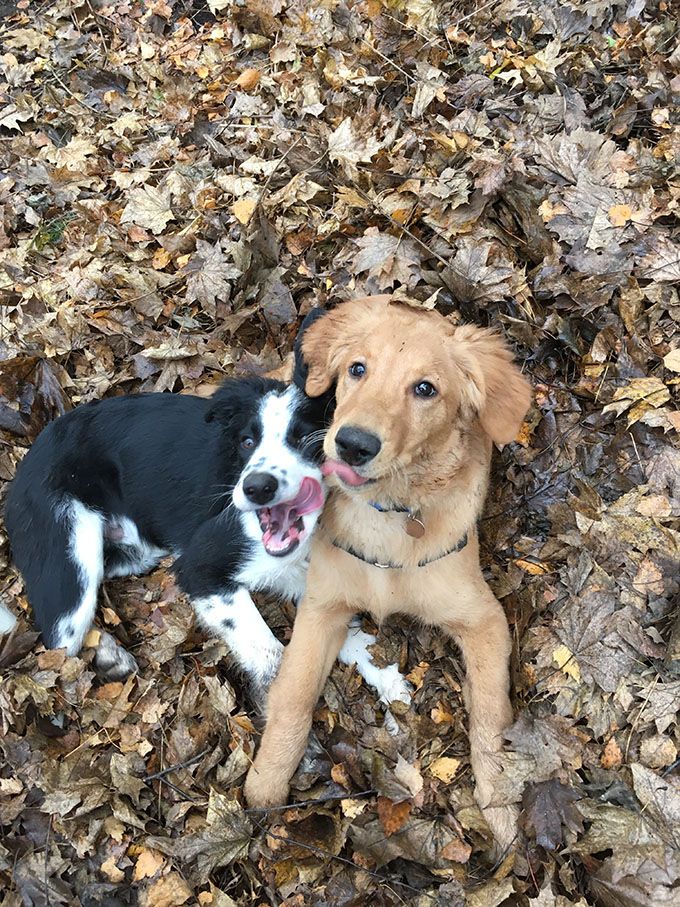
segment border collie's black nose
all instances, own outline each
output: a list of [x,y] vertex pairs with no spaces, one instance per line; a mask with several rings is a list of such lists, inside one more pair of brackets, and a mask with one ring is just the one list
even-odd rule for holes
[[260,505],[266,505],[273,499],[278,488],[278,481],[273,475],[262,472],[254,472],[247,476],[243,485],[244,496],[253,503]]
[[340,458],[351,466],[360,466],[373,459],[381,449],[381,441],[376,435],[366,430],[351,426],[344,426],[338,432],[335,439],[335,444]]

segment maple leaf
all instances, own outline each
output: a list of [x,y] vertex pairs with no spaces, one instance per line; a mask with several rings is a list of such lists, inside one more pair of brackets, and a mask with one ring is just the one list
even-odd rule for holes
[[175,217],[170,207],[170,193],[159,188],[146,185],[140,188],[131,190],[128,196],[128,201],[121,215],[121,223],[132,223],[149,230],[155,234],[162,233],[168,223]]
[[231,282],[242,274],[238,267],[227,261],[219,243],[212,245],[208,241],[197,239],[196,250],[185,267],[184,272],[187,277],[187,288],[186,297],[189,302],[198,301],[205,312],[214,318],[216,311],[216,299],[227,301],[231,291]]
[[177,853],[192,862],[196,862],[198,872],[204,877],[215,868],[228,865],[247,855],[253,828],[242,807],[235,799],[211,789],[208,804],[206,829],[187,836],[180,842]]
[[490,242],[480,242],[470,237],[463,237],[458,243],[458,250],[449,267],[442,272],[442,278],[448,287],[460,300],[479,304],[488,301],[495,301],[515,294],[522,286],[522,278],[500,247]]
[[352,267],[355,273],[368,272],[368,282],[378,291],[392,289],[397,281],[408,288],[414,286],[418,279],[418,271],[422,258],[422,253],[416,243],[407,237],[399,237],[380,232],[376,226],[366,229],[363,237],[355,240],[360,250],[354,258]]
[[580,769],[583,751],[583,740],[573,726],[573,722],[567,718],[559,715],[551,715],[537,719],[524,711],[518,719],[504,734],[512,744],[513,752],[526,754],[532,756],[534,761],[534,779],[546,780],[555,772],[561,771],[566,767],[573,769]]
[[328,137],[328,151],[330,159],[344,165],[350,174],[357,172],[355,165],[359,162],[369,161],[380,149],[381,143],[361,129],[355,126],[351,117],[346,117],[334,131]]
[[522,804],[525,814],[524,819],[526,828],[538,845],[548,850],[552,850],[565,843],[564,829],[576,833],[583,830],[583,822],[580,814],[573,804],[582,797],[577,791],[557,779],[551,779],[546,781],[530,782],[525,788],[522,799]]

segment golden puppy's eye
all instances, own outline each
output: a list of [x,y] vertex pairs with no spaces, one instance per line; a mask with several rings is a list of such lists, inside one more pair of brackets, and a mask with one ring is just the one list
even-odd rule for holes
[[251,437],[247,436],[242,439],[241,444],[245,449],[250,450],[255,446],[255,440]]
[[366,371],[366,366],[362,363],[357,361],[350,365],[348,371],[350,376],[354,378],[359,378],[363,377]]
[[414,386],[414,391],[415,395],[424,398],[431,398],[437,395],[437,390],[432,383],[425,381],[421,381]]

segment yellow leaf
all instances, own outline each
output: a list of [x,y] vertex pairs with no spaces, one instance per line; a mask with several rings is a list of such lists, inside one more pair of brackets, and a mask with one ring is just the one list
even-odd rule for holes
[[430,666],[428,662],[421,662],[416,666],[414,667],[410,673],[405,676],[407,680],[414,685],[416,691],[420,689],[423,684],[425,676]]
[[144,878],[151,878],[157,874],[164,864],[165,860],[158,852],[144,848],[136,862],[133,877],[133,881],[138,881]]
[[680,348],[669,352],[663,359],[664,366],[669,369],[676,372],[680,372]]
[[152,267],[156,270],[163,270],[167,266],[170,261],[170,254],[165,249],[161,248],[154,253],[152,261]]
[[256,69],[245,69],[236,80],[235,84],[247,92],[252,90],[258,83],[260,76],[260,72]]
[[578,682],[580,682],[581,678],[579,666],[572,653],[565,645],[559,645],[552,653],[553,660],[557,663],[558,667],[566,674]]
[[111,857],[103,863],[100,870],[110,879],[110,881],[116,884],[122,882],[126,875],[116,866],[114,858]]
[[431,718],[436,724],[447,723],[453,723],[453,715],[442,702],[438,702],[436,706],[430,711]]
[[433,776],[444,782],[450,782],[456,774],[461,764],[461,760],[451,757],[440,757],[433,762],[429,767],[428,771]]
[[154,46],[148,43],[141,41],[140,44],[140,50],[142,59],[147,60],[152,59],[155,55],[155,50]]
[[255,200],[247,198],[244,198],[234,203],[233,208],[234,213],[238,221],[242,224],[247,224],[257,204]]
[[640,418],[650,409],[657,408],[668,402],[670,398],[670,392],[660,379],[653,377],[645,378],[632,378],[625,387],[617,388],[614,393],[612,400],[603,408],[603,413],[615,411],[618,416],[630,409],[628,420],[629,426]]
[[91,647],[96,648],[99,644],[101,636],[101,632],[93,627],[88,633],[85,638],[83,642],[83,647]]
[[191,896],[191,892],[179,873],[173,871],[158,880],[146,893],[146,900],[139,903],[145,907],[177,907],[186,903]]
[[344,816],[350,819],[354,819],[364,811],[368,804],[368,800],[360,800],[348,798],[342,800],[340,805]]
[[547,564],[540,562],[536,562],[519,558],[521,559],[515,559],[514,563],[530,575],[542,575],[550,572],[550,568]]
[[632,218],[632,210],[629,205],[624,204],[622,205],[615,205],[609,208],[608,213],[609,218],[612,224],[617,227],[624,226]]
[[106,623],[115,626],[119,625],[121,621],[116,612],[112,609],[108,607],[101,608],[101,613]]

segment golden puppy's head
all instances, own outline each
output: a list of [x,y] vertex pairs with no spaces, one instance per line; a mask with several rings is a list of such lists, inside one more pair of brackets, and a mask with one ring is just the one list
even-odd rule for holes
[[513,364],[511,354],[501,339],[490,331],[472,326],[453,327],[442,315],[398,302],[385,295],[358,299],[345,303],[313,323],[303,335],[302,351],[308,370],[305,392],[315,398],[336,382],[336,413],[323,447],[330,462],[327,473],[337,475],[344,487],[364,488],[375,494],[377,482],[393,488],[430,471],[453,468],[466,456],[466,439],[480,429],[496,443],[507,443],[516,437],[532,397],[529,384]]

